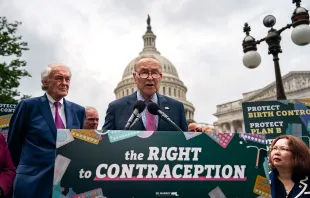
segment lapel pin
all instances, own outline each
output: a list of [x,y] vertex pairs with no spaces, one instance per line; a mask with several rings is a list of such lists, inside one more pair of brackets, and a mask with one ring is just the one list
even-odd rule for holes
[[169,109],[169,107],[165,107],[165,109]]
[[302,188],[301,184],[300,186],[299,184],[299,188]]

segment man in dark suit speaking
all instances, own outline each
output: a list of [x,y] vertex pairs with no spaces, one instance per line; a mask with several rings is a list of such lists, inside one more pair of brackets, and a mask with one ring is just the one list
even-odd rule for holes
[[[181,102],[158,93],[160,86],[160,82],[162,78],[162,68],[160,62],[152,55],[142,55],[135,60],[135,72],[133,73],[133,77],[137,86],[138,91],[128,96],[116,100],[110,103],[107,110],[104,124],[102,128],[104,130],[124,130],[127,122],[133,111],[134,106],[138,100],[145,101],[145,103],[153,102],[157,104],[164,113],[168,115],[173,122],[183,131],[187,131],[187,124],[185,116],[184,106]],[[172,125],[161,119],[159,117],[148,112],[146,107],[142,113],[141,112],[142,118],[130,129],[133,130],[162,131],[177,131]]]
[[64,99],[68,92],[70,84],[71,74],[69,68],[63,65],[49,65],[41,74],[42,89],[47,92],[43,96],[26,99],[21,101],[18,105],[11,119],[8,135],[8,146],[15,166],[17,167],[16,172],[16,178],[13,187],[13,198],[47,198],[51,197],[53,187],[53,183],[56,143],[57,129],[82,129],[85,117],[85,111],[84,107],[68,101]]

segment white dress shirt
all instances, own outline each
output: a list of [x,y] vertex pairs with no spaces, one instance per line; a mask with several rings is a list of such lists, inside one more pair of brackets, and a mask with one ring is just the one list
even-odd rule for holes
[[[145,127],[146,129],[146,118],[148,110],[147,109],[147,105],[144,110],[141,114],[142,116],[142,120]],[[141,94],[139,90],[137,92],[137,100],[141,100],[144,101],[146,100]],[[158,100],[156,92],[151,99],[151,101],[157,104],[158,104]],[[157,115],[155,116],[156,124],[156,128],[158,128],[158,119],[159,119]]]
[[[63,101],[63,97],[59,102],[58,111],[65,127],[66,129],[66,119],[64,107]],[[49,103],[53,117],[53,118],[55,122],[55,115],[56,111],[55,107],[54,102],[56,102],[50,95],[46,93]]]

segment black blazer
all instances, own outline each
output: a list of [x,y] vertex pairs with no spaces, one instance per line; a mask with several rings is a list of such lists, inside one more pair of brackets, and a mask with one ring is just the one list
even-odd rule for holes
[[[310,196],[310,175],[306,175],[308,176],[304,176],[304,178],[300,180],[296,181],[295,182],[294,180],[295,184],[292,190],[293,192],[292,197],[297,198],[309,198]],[[277,174],[273,171],[272,170],[269,174],[270,180],[271,192],[272,198],[276,198],[276,196],[278,193],[278,189],[276,189],[275,183],[277,178]]]

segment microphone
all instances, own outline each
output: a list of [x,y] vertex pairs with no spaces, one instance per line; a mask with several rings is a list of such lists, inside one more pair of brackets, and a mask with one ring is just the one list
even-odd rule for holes
[[151,102],[153,103],[148,104],[147,108],[150,113],[154,115],[158,115],[163,119],[169,123],[176,129],[183,132],[169,117],[169,116],[164,113],[164,112],[160,110],[159,106],[155,103]]
[[138,115],[132,123],[129,128],[130,129],[140,120],[142,116],[141,113],[139,114]]
[[128,130],[131,124],[134,120],[135,118],[139,116],[140,113],[144,110],[146,105],[145,104],[143,101],[139,100],[140,101],[137,101],[133,108],[134,110],[127,122],[127,124],[125,126],[125,130]]

